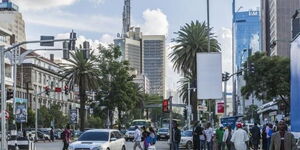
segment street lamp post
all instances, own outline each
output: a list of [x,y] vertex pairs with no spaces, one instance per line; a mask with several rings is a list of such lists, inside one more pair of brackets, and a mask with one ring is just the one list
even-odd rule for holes
[[12,46],[8,48],[3,47],[5,46],[0,45],[1,55],[1,96],[1,133],[2,131],[1,138],[1,150],[7,150],[6,133],[6,121],[5,117],[6,105],[5,86],[5,64],[4,60],[5,56],[5,53],[17,48],[22,45],[33,43],[51,43],[58,42],[71,41],[70,47],[72,47],[74,45],[75,48],[76,35],[77,34],[72,31],[70,35],[71,35],[69,39],[57,39],[45,40],[29,41],[25,41],[15,44]]

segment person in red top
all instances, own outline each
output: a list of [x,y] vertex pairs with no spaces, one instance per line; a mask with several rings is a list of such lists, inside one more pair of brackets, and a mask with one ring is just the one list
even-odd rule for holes
[[71,125],[67,124],[65,129],[62,134],[63,144],[64,142],[63,149],[64,150],[68,150],[69,144],[71,140],[71,135],[70,126]]

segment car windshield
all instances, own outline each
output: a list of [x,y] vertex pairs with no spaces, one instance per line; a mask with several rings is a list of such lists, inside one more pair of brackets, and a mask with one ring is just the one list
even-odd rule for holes
[[168,129],[159,129],[158,132],[168,132]]
[[83,133],[79,138],[78,141],[108,141],[109,137],[109,133],[107,132],[85,132],[87,133]]
[[192,137],[192,131],[183,131],[182,134],[183,137]]
[[135,127],[131,127],[127,129],[129,130],[127,131],[135,131]]

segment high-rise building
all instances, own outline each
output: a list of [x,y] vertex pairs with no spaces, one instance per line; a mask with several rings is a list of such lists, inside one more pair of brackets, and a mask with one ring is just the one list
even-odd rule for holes
[[300,8],[300,1],[298,0],[261,0],[261,5],[262,39],[262,50],[266,51],[269,55],[276,55],[290,57],[290,52],[291,30],[291,19],[296,10]]
[[2,4],[1,2],[0,5],[0,26],[5,29],[11,32],[15,35],[15,41],[18,42],[26,41],[25,28],[25,24],[21,14],[18,10],[18,6],[11,2],[7,0],[3,0]]
[[126,33],[126,37],[120,38],[114,40],[115,45],[117,45],[120,47],[122,54],[121,60],[125,60],[129,61],[131,67],[135,70],[136,74],[140,74],[143,73],[143,55],[141,43],[142,38],[142,34],[139,27],[131,27],[129,31],[129,32]]
[[[238,73],[243,67],[243,63],[246,61],[248,56],[257,51],[260,51],[260,22],[259,11],[245,11],[243,12],[236,12],[235,14],[234,27],[234,34],[235,32],[234,39],[235,43],[234,47],[235,51],[235,64]],[[257,100],[253,101],[245,100],[241,94],[241,89],[245,84],[245,82],[242,76],[238,76],[236,79],[237,99],[237,111],[239,114],[243,114],[248,105],[260,103]]]
[[143,93],[148,94],[150,93],[150,82],[148,78],[148,77],[143,74],[139,74],[141,75],[137,75],[133,80],[133,82],[139,85],[139,88],[141,88],[140,91],[141,89]]
[[165,97],[166,96],[165,85],[165,67],[166,59],[165,40],[165,36],[163,35],[144,35],[142,39],[143,50],[144,54],[144,72],[145,74],[148,78],[150,82],[150,93],[153,94],[157,94]]

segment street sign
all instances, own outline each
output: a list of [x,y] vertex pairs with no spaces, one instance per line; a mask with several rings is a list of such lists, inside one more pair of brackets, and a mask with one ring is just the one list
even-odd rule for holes
[[224,102],[217,102],[216,109],[216,113],[219,114],[223,114],[225,110]]
[[56,92],[62,92],[62,88],[57,88],[56,86],[55,91]]
[[198,111],[207,111],[207,107],[202,105],[198,105]]
[[[54,42],[40,42],[40,46],[49,46],[53,47],[54,46]],[[40,40],[41,38],[41,41],[46,40],[54,40],[54,36],[41,36]]]
[[77,113],[77,109],[71,109],[70,112],[70,124],[77,124],[78,123],[77,120],[77,115],[78,117]]

